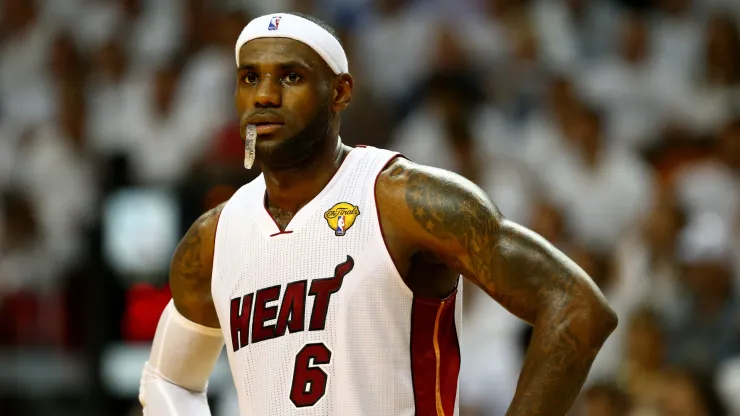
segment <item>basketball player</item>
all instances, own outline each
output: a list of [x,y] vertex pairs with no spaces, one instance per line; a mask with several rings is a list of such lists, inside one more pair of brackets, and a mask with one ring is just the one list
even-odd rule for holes
[[459,340],[462,274],[510,311],[535,327],[509,415],[563,415],[569,410],[603,342],[615,328],[618,320],[593,282],[579,267],[536,234],[505,219],[480,188],[455,174],[415,164],[391,151],[367,147],[349,148],[339,138],[340,114],[352,98],[353,82],[342,46],[329,27],[312,18],[291,13],[258,17],[247,25],[236,44],[237,72],[236,104],[244,132],[256,126],[256,157],[263,174],[237,191],[229,201],[198,218],[176,249],[169,274],[173,300],[163,312],[142,380],[140,396],[146,415],[210,415],[206,399],[207,379],[225,343],[242,415],[274,416],[289,415],[451,416],[458,413]]

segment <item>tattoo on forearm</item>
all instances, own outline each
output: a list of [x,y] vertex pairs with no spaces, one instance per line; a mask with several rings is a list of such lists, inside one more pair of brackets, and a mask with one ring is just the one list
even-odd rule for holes
[[506,416],[525,415],[565,415],[580,391],[597,351],[583,351],[581,339],[572,332],[566,322],[557,328],[550,329],[545,325],[536,325],[532,340],[522,369],[516,395]]

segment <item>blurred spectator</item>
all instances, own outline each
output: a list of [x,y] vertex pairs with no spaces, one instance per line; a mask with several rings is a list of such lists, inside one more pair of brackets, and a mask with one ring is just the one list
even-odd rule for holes
[[473,116],[478,109],[484,94],[466,72],[440,69],[429,77],[424,85],[422,97],[414,111],[405,118],[392,135],[390,146],[413,160],[459,173],[474,181],[478,179],[480,161],[476,160],[481,154],[475,150],[480,145],[474,142],[474,137],[471,131]]
[[[567,137],[572,133],[576,118],[583,105],[572,82],[563,75],[552,75],[548,80],[547,91],[537,109],[533,112],[523,124],[522,129],[515,139],[511,139],[510,145],[505,147],[511,157],[523,160],[533,171],[546,172],[562,157],[568,152],[567,145],[568,141]],[[480,124],[484,127],[491,124],[483,119]]]
[[[608,269],[609,276],[601,288],[622,322],[630,322],[634,314],[644,307],[649,307],[660,316],[669,319],[674,318],[678,310],[681,291],[678,280],[679,266],[676,259],[678,237],[685,224],[685,214],[668,189],[662,189],[655,197],[650,211],[639,226],[625,234],[619,241]],[[592,367],[590,380],[606,380],[611,379],[618,374],[631,326],[625,324],[618,327],[602,348]]]
[[22,129],[8,122],[4,123],[0,122],[0,190],[11,187],[13,182],[13,173],[15,170],[16,159],[15,158],[23,134],[28,132],[28,129]]
[[495,75],[493,80],[494,86],[494,98],[503,111],[516,121],[525,119],[536,106],[537,99],[541,96],[545,85],[546,68],[542,62],[540,41],[539,41],[530,21],[522,22],[516,27],[510,29],[510,43],[512,47],[511,53],[500,63],[494,67]]
[[740,208],[740,179],[737,161],[738,157],[737,143],[740,138],[740,119],[735,119],[720,129],[712,157],[683,168],[677,173],[675,178],[677,191],[682,203],[689,209],[690,216],[697,215],[703,213],[717,214],[726,227],[731,227]]
[[524,324],[495,302],[489,302],[485,293],[473,284],[465,283],[463,290],[465,298],[464,308],[465,322],[462,328],[461,339],[465,340],[461,345],[461,353],[464,358],[461,365],[460,382],[462,410],[472,416],[497,414],[505,414],[514,395],[516,384],[523,359],[523,355],[517,338]]
[[55,27],[41,20],[35,0],[7,0],[2,2],[1,24],[2,32],[0,48],[0,101],[2,114],[7,122],[23,126],[44,121],[52,115],[53,100],[50,96],[47,59],[53,40]]
[[135,107],[137,111],[137,124],[129,127],[129,132],[135,142],[132,151],[132,165],[136,180],[144,184],[156,184],[173,183],[188,173],[200,156],[200,152],[205,145],[204,139],[209,138],[218,124],[201,112],[200,103],[188,94],[181,83],[181,69],[172,64],[159,69],[151,78],[147,93],[141,96]]
[[92,61],[92,70],[87,90],[88,96],[88,110],[89,114],[88,129],[90,138],[89,145],[92,150],[102,156],[125,153],[131,148],[133,138],[128,132],[129,128],[137,123],[135,111],[137,100],[144,92],[145,85],[142,74],[132,73],[125,51],[121,42],[116,39],[109,39],[94,55]]
[[630,398],[616,386],[609,384],[596,384],[587,389],[583,395],[583,416],[628,416],[630,413]]
[[678,310],[679,289],[678,284],[679,273],[678,244],[679,237],[688,220],[686,212],[679,204],[670,188],[663,187],[655,196],[651,209],[639,228],[624,236],[616,252],[617,275],[624,289],[623,298],[625,302],[649,304],[664,316],[670,316]]
[[37,211],[41,232],[47,248],[51,250],[54,273],[63,273],[66,267],[81,259],[83,246],[84,227],[90,224],[93,219],[97,193],[94,172],[94,166],[87,153],[85,127],[86,118],[83,93],[79,84],[61,85],[58,98],[57,114],[54,121],[40,126],[20,144],[15,175],[17,181],[16,185],[28,193]]
[[515,2],[510,1],[484,0],[479,2],[483,10],[470,11],[470,15],[463,17],[466,23],[461,25],[455,25],[455,29],[460,37],[464,40],[463,45],[466,51],[472,58],[472,64],[478,67],[487,69],[498,63],[511,49],[507,27],[503,18],[507,10],[514,9]]
[[626,324],[628,328],[628,332],[626,340],[624,361],[620,369],[619,381],[634,402],[635,406],[652,405],[655,400],[655,387],[659,382],[660,372],[666,361],[666,337],[664,331],[661,327],[658,316],[648,308],[636,312]]
[[373,12],[357,25],[352,36],[357,43],[356,50],[357,65],[354,66],[355,70],[373,89],[378,98],[389,101],[391,105],[398,103],[408,94],[413,87],[430,73],[429,69],[434,55],[434,43],[427,40],[436,38],[435,17],[431,11],[416,11],[409,0],[379,0],[374,3]]
[[127,0],[117,0],[118,4],[115,11],[117,17],[118,31],[126,34],[127,48],[133,63],[136,67],[149,68],[159,66],[164,64],[176,54],[179,39],[182,34],[182,24],[180,18],[182,2],[163,1]]
[[695,134],[710,137],[716,127],[727,122],[740,111],[740,30],[737,21],[725,14],[713,14],[705,26],[703,50],[699,60],[702,64],[695,75],[700,82],[694,84],[684,83],[681,88],[683,92],[679,99],[671,104],[671,121],[691,129]]
[[718,158],[731,170],[736,173],[740,173],[740,118],[738,118],[726,125],[719,138],[717,153]]
[[567,232],[561,212],[553,205],[544,201],[541,201],[533,210],[534,213],[528,222],[530,228],[557,247],[564,248],[567,246],[568,238]]
[[351,30],[345,28],[339,32],[341,41],[348,57],[355,82],[352,101],[348,108],[343,112],[341,130],[342,140],[349,144],[361,144],[378,147],[386,147],[389,141],[398,116],[394,108],[375,95],[373,85],[360,75],[355,75],[354,65],[358,61],[357,56],[356,43],[352,41]]
[[652,179],[649,171],[641,162],[632,155],[609,146],[603,131],[603,115],[594,109],[584,109],[578,113],[566,144],[572,151],[557,158],[543,175],[543,181],[547,184],[548,192],[556,203],[563,207],[567,223],[577,241],[599,251],[608,250],[615,244],[624,230],[632,225],[645,212],[652,193]]
[[204,130],[212,129],[236,118],[233,109],[234,82],[236,71],[234,60],[234,41],[248,21],[247,17],[240,13],[217,14],[204,5],[199,7],[191,5],[188,9],[189,21],[187,60],[182,69],[182,77],[178,83],[182,91],[182,100],[188,101],[194,116],[198,117],[198,122],[205,125]]
[[85,68],[83,66],[75,40],[67,33],[62,32],[57,35],[51,47],[51,57],[49,61],[50,69],[53,76],[58,82],[67,83],[79,83],[84,77]]
[[740,47],[740,35],[737,21],[724,14],[714,14],[710,20],[707,28],[706,43],[706,58],[705,76],[709,85],[718,85],[728,87],[737,87],[740,83],[740,59],[736,54]]
[[611,51],[616,28],[617,19],[613,18],[616,13],[615,4],[611,2],[580,0],[567,0],[560,2],[549,2],[545,1],[533,2],[532,6],[537,29],[542,45],[544,58],[550,67],[560,71],[576,71],[585,61],[594,59]]
[[740,19],[740,4],[733,0],[706,0],[699,3],[698,1],[696,5],[699,9],[705,15],[712,12],[719,11],[724,12],[727,16],[733,18]]
[[680,416],[723,416],[727,414],[710,379],[693,373],[680,370],[667,370],[661,376],[662,384],[657,391],[656,409],[660,414]]
[[9,191],[2,195],[0,206],[4,207],[0,221],[5,224],[4,232],[0,237],[0,318],[0,346],[19,345],[23,346],[50,345],[60,345],[65,329],[65,311],[59,295],[59,275],[64,272],[59,270],[60,264],[56,261],[54,250],[44,238],[43,231],[34,211],[33,201],[20,191]]
[[660,73],[660,67],[656,65],[654,56],[655,46],[651,40],[648,22],[644,15],[633,12],[621,16],[618,54],[610,55],[585,66],[583,75],[580,79],[580,87],[589,102],[595,103],[607,111],[604,125],[607,138],[611,139],[614,145],[634,149],[643,147],[653,140],[658,130],[665,103],[673,99],[680,83],[668,74]]
[[679,309],[682,313],[671,326],[671,339],[669,351],[673,362],[706,374],[714,371],[722,361],[740,353],[740,303],[738,299],[739,291],[733,275],[730,247],[729,230],[716,214],[702,214],[694,217],[680,237],[679,254],[684,267],[682,271],[681,281],[688,291],[688,295],[683,301]]
[[664,77],[673,78],[683,83],[692,79],[696,73],[701,40],[701,29],[699,20],[696,14],[691,12],[695,0],[658,0],[658,12],[652,24],[652,31],[654,58],[657,71]]
[[53,272],[53,268],[49,261],[42,261],[47,257],[45,252],[47,248],[43,241],[42,234],[32,201],[20,192],[5,192],[2,196],[2,231],[0,242],[0,304],[1,306],[6,295],[16,292],[22,288],[48,281]]

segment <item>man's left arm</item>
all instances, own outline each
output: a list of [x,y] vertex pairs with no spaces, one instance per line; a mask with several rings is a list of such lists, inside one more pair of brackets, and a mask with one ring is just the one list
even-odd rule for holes
[[585,272],[561,252],[536,233],[504,218],[485,193],[469,181],[445,171],[424,167],[401,160],[396,162],[391,175],[396,191],[394,200],[400,202],[403,191],[405,206],[397,208],[406,221],[404,234],[425,251],[434,255],[480,287],[513,314],[534,326],[533,334],[518,383],[516,393],[507,415],[565,415],[571,407],[587,376],[593,361],[604,342],[617,325],[617,317],[598,288]]

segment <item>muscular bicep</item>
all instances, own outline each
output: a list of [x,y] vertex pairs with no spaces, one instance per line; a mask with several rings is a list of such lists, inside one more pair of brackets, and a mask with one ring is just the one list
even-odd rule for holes
[[444,171],[406,163],[406,169],[403,175],[404,211],[407,219],[406,234],[423,250],[433,254],[479,286],[509,311],[527,322],[534,323],[541,305],[557,303],[593,291],[593,283],[583,271],[559,251],[536,233],[504,218],[488,196],[474,184],[457,175]]
[[216,228],[221,210],[223,205],[206,212],[192,225],[178,245],[171,261],[169,280],[175,306],[180,314],[189,320],[202,325],[216,328],[220,326],[211,295],[211,279]]

